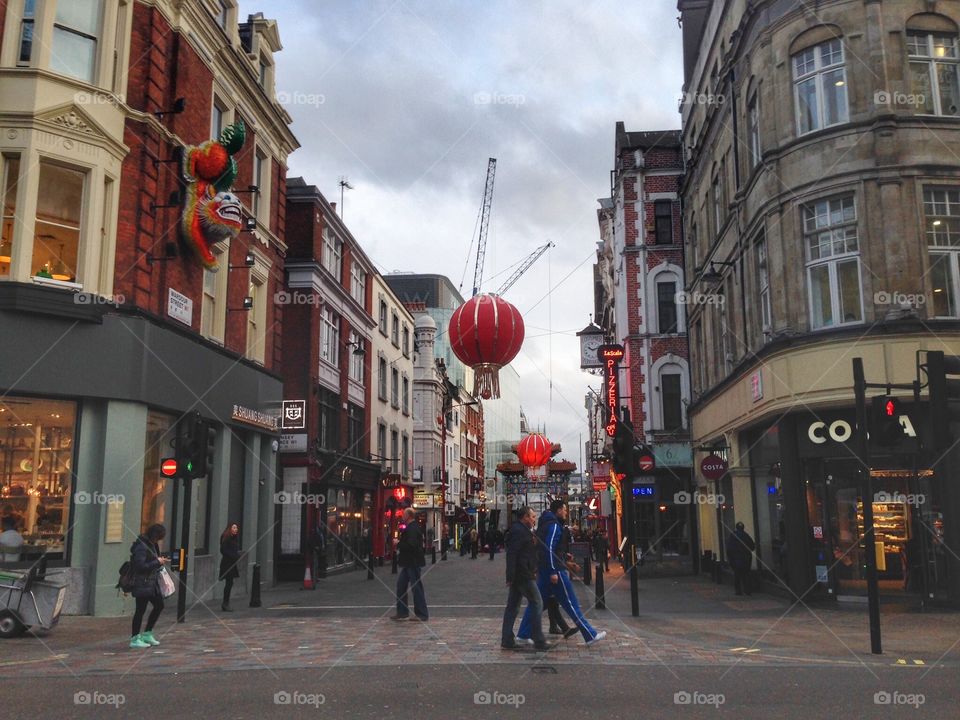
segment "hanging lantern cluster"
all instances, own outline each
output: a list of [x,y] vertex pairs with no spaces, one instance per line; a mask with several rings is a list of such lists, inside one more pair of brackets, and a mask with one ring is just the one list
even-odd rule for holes
[[527,467],[539,467],[547,464],[552,456],[553,446],[551,442],[541,433],[532,433],[523,438],[519,443],[516,451],[521,464]]
[[494,294],[480,294],[472,298],[459,307],[451,317],[448,328],[448,335],[452,350],[459,359],[475,371],[474,395],[485,399],[500,398],[499,369],[514,360],[522,345],[525,331],[522,317],[516,307]]

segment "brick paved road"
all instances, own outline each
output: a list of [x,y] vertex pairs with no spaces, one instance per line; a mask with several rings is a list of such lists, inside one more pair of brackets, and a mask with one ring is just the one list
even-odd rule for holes
[[[66,618],[46,636],[0,641],[0,669],[6,677],[73,676],[362,666],[514,664],[528,668],[533,665],[662,666],[667,669],[683,666],[877,666],[934,664],[943,656],[940,666],[957,668],[958,615],[902,615],[888,620],[887,654],[877,657],[868,654],[865,612],[800,608],[785,616],[790,604],[765,595],[734,599],[729,589],[698,578],[659,579],[642,584],[640,618],[630,618],[628,588],[616,569],[607,578],[609,609],[587,611],[595,625],[608,631],[608,640],[588,649],[577,636],[545,655],[531,651],[506,652],[499,649],[499,627],[504,595],[502,555],[494,561],[455,557],[427,568],[425,582],[432,615],[429,623],[391,621],[394,577],[389,567],[379,568],[373,581],[360,572],[328,577],[313,592],[290,588],[264,593],[262,608],[250,609],[240,597],[232,615],[198,605],[189,612],[187,624],[174,624],[172,608],[157,628],[162,645],[147,651],[127,649],[129,618]],[[591,605],[592,590],[577,584],[584,607]]]

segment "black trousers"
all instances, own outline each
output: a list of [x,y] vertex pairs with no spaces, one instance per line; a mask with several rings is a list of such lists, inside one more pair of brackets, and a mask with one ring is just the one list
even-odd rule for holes
[[234,578],[229,576],[225,578],[225,584],[223,593],[222,606],[228,606],[230,601],[230,595],[231,595]]
[[734,580],[735,594],[740,595],[744,593],[748,595],[751,595],[750,580],[750,572],[749,568],[733,568],[734,576]]
[[545,604],[545,608],[548,614],[550,625],[550,629],[558,629],[562,632],[566,632],[569,628],[561,613],[559,603],[555,597],[551,597]]
[[152,605],[152,609],[150,614],[147,619],[146,632],[151,632],[164,608],[164,601],[160,596],[152,598],[135,598],[136,606],[132,621],[132,635],[140,635],[143,618],[147,608],[148,603]]

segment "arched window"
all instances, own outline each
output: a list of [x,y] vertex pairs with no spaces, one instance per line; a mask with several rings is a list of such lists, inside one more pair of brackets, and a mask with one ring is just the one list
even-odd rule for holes
[[905,99],[922,113],[940,115],[957,115],[960,110],[960,87],[958,83],[958,64],[960,57],[958,50],[958,35],[956,23],[940,15],[928,13],[913,16],[908,22],[906,36],[910,75],[913,93]]
[[649,277],[647,302],[649,307],[653,309],[652,317],[648,317],[648,324],[652,332],[663,334],[685,333],[685,320],[680,310],[680,304],[677,295],[683,291],[682,272],[678,266],[663,263],[651,271]]
[[807,30],[791,44],[791,61],[793,76],[797,131],[801,135],[834,125],[848,122],[849,117],[846,80],[845,55],[841,31],[834,26],[823,25]]

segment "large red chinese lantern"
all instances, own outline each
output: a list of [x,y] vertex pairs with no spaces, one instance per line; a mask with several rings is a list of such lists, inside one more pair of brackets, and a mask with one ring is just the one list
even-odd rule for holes
[[448,328],[449,339],[453,352],[460,360],[475,370],[474,394],[486,399],[500,398],[498,370],[512,360],[520,350],[524,337],[524,324],[520,313],[513,305],[496,295],[482,294],[474,297],[459,307],[451,317]]
[[517,446],[517,454],[521,464],[527,467],[539,467],[547,464],[551,458],[552,452],[552,444],[542,433],[532,433],[523,438]]

